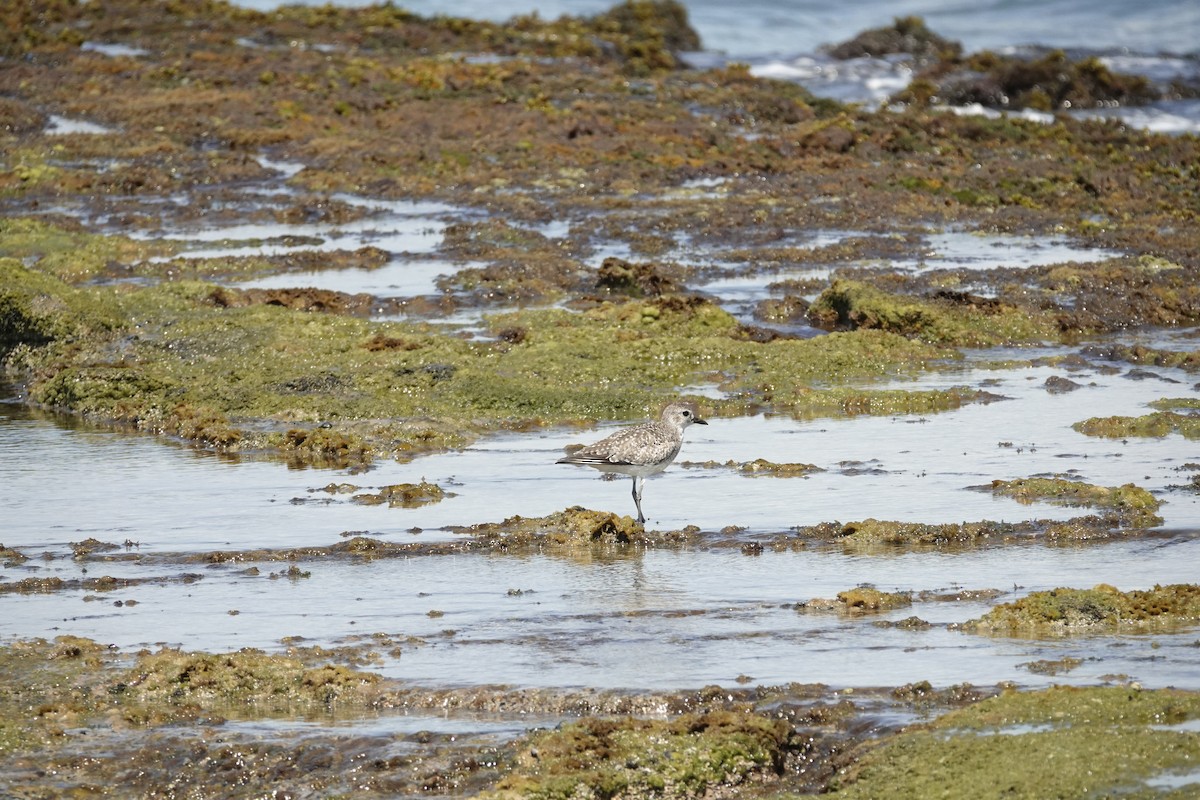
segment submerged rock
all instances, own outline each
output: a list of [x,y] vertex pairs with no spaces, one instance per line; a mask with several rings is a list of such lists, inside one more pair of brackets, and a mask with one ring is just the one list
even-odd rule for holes
[[1067,378],[1060,376],[1049,376],[1044,383],[1045,390],[1052,394],[1061,394],[1075,391],[1083,386]]

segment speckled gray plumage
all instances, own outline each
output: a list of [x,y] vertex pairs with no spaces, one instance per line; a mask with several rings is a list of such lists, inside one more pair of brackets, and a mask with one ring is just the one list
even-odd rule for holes
[[693,403],[672,403],[663,410],[661,418],[620,430],[594,444],[584,447],[559,461],[563,463],[613,467],[626,466],[635,468],[656,467],[663,469],[673,461],[681,448],[683,431],[686,426],[699,419],[696,407]]
[[692,402],[676,402],[668,405],[662,412],[660,419],[625,428],[591,445],[584,447],[556,462],[561,463],[589,466],[604,472],[630,475],[634,478],[633,495],[638,511],[638,522],[644,522],[640,503],[644,478],[662,471],[675,459],[681,449],[684,429],[692,424],[708,424],[699,415],[697,407]]

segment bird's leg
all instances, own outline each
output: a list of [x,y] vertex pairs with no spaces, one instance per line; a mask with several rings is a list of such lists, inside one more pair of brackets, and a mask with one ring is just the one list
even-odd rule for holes
[[644,484],[645,477],[633,476],[633,489],[632,493],[638,513],[637,523],[642,524],[646,522],[643,514],[641,505],[642,491]]

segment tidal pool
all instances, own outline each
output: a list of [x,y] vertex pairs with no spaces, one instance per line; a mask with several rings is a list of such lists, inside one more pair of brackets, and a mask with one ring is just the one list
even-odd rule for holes
[[[644,502],[653,529],[698,526],[703,533],[688,547],[617,552],[456,553],[361,561],[325,558],[286,562],[205,563],[189,554],[334,545],[352,533],[397,542],[455,542],[468,536],[449,527],[544,515],[575,504],[630,514],[629,483],[554,463],[567,444],[599,438],[599,430],[553,429],[486,439],[461,452],[379,464],[365,472],[289,469],[276,460],[222,457],[156,439],[71,424],[9,405],[0,412],[0,510],[6,521],[3,542],[31,558],[3,568],[4,581],[55,576],[67,581],[106,576],[147,581],[105,592],[80,588],[4,595],[3,638],[73,633],[131,649],[164,643],[204,651],[279,647],[288,635],[325,647],[376,631],[416,641],[374,670],[426,686],[510,685],[671,691],[712,684],[806,682],[865,687],[929,680],[935,685],[1074,682],[1089,684],[1124,676],[1151,685],[1194,687],[1200,664],[1195,631],[1039,640],[973,636],[948,627],[1031,591],[1109,583],[1124,590],[1193,581],[1200,558],[1200,496],[1184,489],[1197,449],[1182,437],[1118,440],[1087,437],[1069,427],[1086,416],[1145,413],[1149,401],[1191,393],[1187,374],[1174,369],[1029,367],[1030,359],[1069,354],[1070,348],[989,351],[896,388],[978,387],[1005,398],[935,415],[804,420],[781,416],[720,419],[689,431],[680,463],[648,482]],[[871,518],[930,523],[1072,517],[1088,511],[1041,503],[1026,505],[977,489],[991,480],[1057,473],[1106,487],[1135,482],[1163,500],[1160,531],[1098,542],[1048,545],[1037,540],[971,548],[900,548],[865,554],[822,543],[744,554],[738,542],[769,541],[797,526]],[[912,606],[874,615],[798,612],[794,605],[861,585],[916,593]],[[368,489],[424,479],[454,494],[437,504],[411,509],[361,505],[321,487],[342,482]],[[756,460],[812,463],[822,470],[801,478],[749,477],[723,463]],[[121,545],[102,560],[75,560],[70,543],[92,538]],[[1081,665],[1062,675],[1037,674],[1028,663],[1079,657]],[[1045,380],[1066,375],[1082,387],[1065,395],[1047,392]],[[1000,591],[995,598],[931,599],[979,588]],[[874,626],[912,616],[932,624],[922,629]],[[1023,365],[996,369],[990,365],[1013,358]]]

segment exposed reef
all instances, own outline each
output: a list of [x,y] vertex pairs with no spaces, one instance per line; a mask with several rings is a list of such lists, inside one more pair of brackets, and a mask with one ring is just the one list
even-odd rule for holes
[[1149,590],[1135,590],[1123,592],[1108,584],[1101,584],[1091,589],[1075,589],[1065,588],[1033,593],[1024,598],[997,606],[982,617],[962,624],[961,628],[972,632],[1017,635],[1036,635],[1086,633],[1109,631],[1151,631],[1196,624],[1200,617],[1200,586],[1188,584],[1155,587]]

